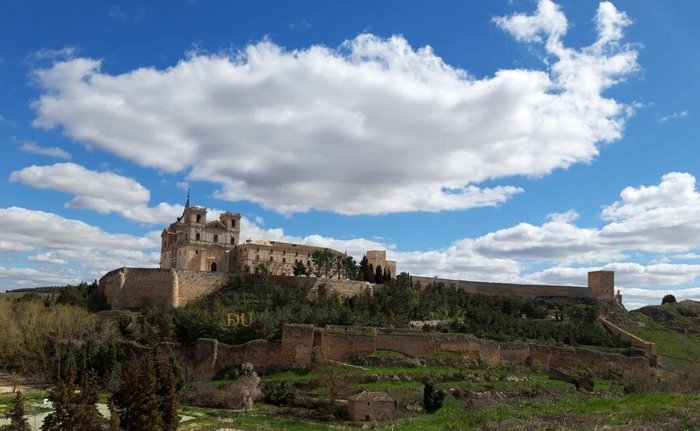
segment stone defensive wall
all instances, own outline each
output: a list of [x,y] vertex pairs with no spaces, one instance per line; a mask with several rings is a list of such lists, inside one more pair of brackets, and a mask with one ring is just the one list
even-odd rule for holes
[[226,273],[182,270],[174,269],[140,268],[131,268],[123,267],[109,272],[102,277],[99,282],[99,291],[104,295],[108,305],[112,308],[133,308],[145,306],[177,307],[185,305],[189,302],[214,293],[231,281],[232,276]]
[[[104,295],[108,305],[112,308],[135,308],[149,305],[165,307],[181,307],[192,301],[199,299],[216,292],[226,285],[234,281],[236,275],[222,272],[197,271],[174,269],[140,268],[123,267],[109,272],[102,277],[99,282],[99,290]],[[310,287],[312,293],[316,292],[321,285],[325,285],[328,292],[337,292],[340,297],[350,297],[361,293],[369,289],[372,293],[372,287],[368,282],[308,277],[271,276],[283,284],[304,285]]]
[[598,319],[606,328],[611,334],[617,337],[621,340],[627,342],[632,346],[646,351],[650,357],[657,357],[657,347],[655,343],[648,342],[629,332],[617,326],[600,315]]
[[591,297],[589,287],[573,286],[547,285],[533,285],[504,283],[457,280],[434,277],[411,276],[411,281],[412,287],[419,289],[426,288],[429,284],[442,283],[447,286],[453,285],[470,293],[511,296],[529,299],[540,297],[570,297],[574,298]]
[[241,345],[228,345],[209,339],[199,339],[194,347],[184,347],[171,344],[163,345],[182,360],[189,375],[201,378],[212,378],[220,371],[249,361],[255,368],[263,371],[296,368],[307,368],[314,363],[328,360],[345,361],[352,354],[375,354],[379,350],[388,350],[419,358],[428,358],[432,352],[446,352],[458,354],[464,357],[476,356],[491,366],[497,366],[503,363],[524,363],[529,360],[536,360],[546,368],[568,368],[580,366],[591,366],[603,371],[615,371],[634,370],[653,373],[655,369],[655,360],[641,356],[625,356],[620,354],[601,352],[585,348],[549,346],[515,342],[502,342],[480,339],[468,334],[427,334],[420,332],[397,332],[389,329],[335,326],[324,328],[316,328],[310,325],[289,324],[284,326],[281,341],[276,343],[258,339]]

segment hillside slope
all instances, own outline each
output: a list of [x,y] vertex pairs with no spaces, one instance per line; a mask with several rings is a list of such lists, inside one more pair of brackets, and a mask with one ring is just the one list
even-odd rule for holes
[[681,302],[652,306],[647,306],[630,312],[624,315],[619,313],[614,316],[616,324],[647,341],[656,343],[659,355],[659,363],[661,368],[668,371],[680,371],[696,365],[700,360],[700,302],[687,300]]

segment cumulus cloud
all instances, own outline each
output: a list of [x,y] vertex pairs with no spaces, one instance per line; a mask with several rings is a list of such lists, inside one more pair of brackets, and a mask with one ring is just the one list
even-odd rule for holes
[[636,69],[636,51],[620,43],[627,16],[603,2],[595,19],[598,37],[592,45],[579,49],[565,47],[560,40],[567,30],[567,20],[556,4],[542,0],[534,15],[516,15],[495,20],[497,24],[525,43],[542,43],[553,58],[543,70],[499,70],[491,77],[478,78],[445,62],[430,46],[415,49],[401,35],[385,39],[365,33],[334,48],[316,45],[290,52],[268,40],[253,44],[234,55],[193,54],[168,69],[140,68],[116,75],[102,70],[99,60],[84,57],[60,62],[35,72],[42,94],[32,105],[38,114],[34,124],[46,128],[60,127],[71,138],[143,165],[170,172],[186,170],[190,179],[220,183],[219,198],[252,201],[281,212],[305,211],[313,208],[347,214],[376,214],[409,211],[438,211],[497,205],[523,190],[512,186],[482,187],[481,182],[517,175],[537,176],[578,163],[591,161],[598,153],[598,144],[620,138],[629,106],[603,96],[601,92]]
[[659,185],[634,187],[627,187],[620,194],[621,200],[603,208],[601,216],[611,222],[601,229],[600,236],[618,247],[655,252],[686,252],[697,247],[700,242],[700,194],[697,189],[695,177],[688,173],[668,173],[663,176]]
[[600,227],[583,227],[576,224],[577,214],[572,211],[562,214],[552,214],[543,224],[520,223],[514,226],[488,233],[474,240],[474,249],[484,256],[535,261],[573,264],[607,262],[624,258],[628,252],[639,251],[658,253],[689,253],[700,245],[700,194],[697,189],[695,177],[688,173],[669,173],[663,175],[658,185],[625,188],[620,194],[620,200],[603,207],[601,217],[606,224]]
[[66,160],[71,160],[71,154],[59,147],[43,147],[39,145],[34,142],[26,141],[20,146],[20,150],[25,152],[59,158]]
[[15,256],[21,252],[29,255],[27,261],[32,267],[0,267],[0,290],[41,285],[55,285],[71,283],[98,278],[107,271],[122,266],[157,266],[159,259],[156,249],[160,244],[159,232],[151,232],[144,236],[111,233],[78,220],[68,219],[52,213],[17,207],[0,208],[0,230],[3,234],[3,239],[0,243],[0,257]]
[[[689,289],[700,276],[700,265],[689,260],[698,258],[700,235],[696,230],[700,222],[700,198],[693,175],[682,173],[670,173],[663,176],[657,185],[629,187],[621,191],[619,200],[603,207],[601,218],[606,224],[600,227],[583,227],[578,225],[578,214],[575,210],[547,215],[541,225],[522,223],[476,237],[456,240],[447,247],[436,250],[402,250],[380,238],[372,239],[360,238],[340,239],[319,235],[296,236],[287,234],[282,228],[266,228],[258,217],[243,217],[241,221],[241,238],[274,240],[326,247],[344,251],[358,259],[369,249],[386,249],[389,258],[398,261],[398,270],[420,275],[460,279],[522,283],[541,283],[585,286],[588,271],[602,269],[616,271],[616,287],[621,288],[627,307],[634,308],[652,302],[670,292],[684,299],[696,298]],[[0,241],[0,252],[7,255],[28,254],[31,263],[68,270],[78,261],[88,277],[99,277],[97,269],[106,270],[123,265],[156,266],[158,261],[159,233],[154,231],[144,237],[110,234],[100,229],[75,220],[69,220],[53,214],[19,208],[0,209],[0,231],[7,232]],[[210,210],[208,218],[216,218],[221,210]],[[650,215],[661,209],[668,212],[656,216]]]
[[11,173],[10,180],[39,188],[55,190],[75,195],[74,199],[67,203],[67,207],[95,210],[101,213],[117,213],[130,220],[145,223],[163,223],[172,222],[176,216],[182,213],[183,206],[165,203],[160,203],[153,207],[147,205],[150,198],[150,191],[134,179],[109,172],[103,172],[93,171],[74,163],[59,163],[54,165],[40,166],[33,165]]

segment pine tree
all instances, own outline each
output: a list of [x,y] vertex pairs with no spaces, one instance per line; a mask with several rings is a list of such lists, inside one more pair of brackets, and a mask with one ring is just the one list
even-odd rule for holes
[[132,356],[122,363],[120,374],[120,382],[119,386],[110,399],[114,404],[118,412],[120,420],[120,424],[130,430],[137,413],[138,404],[140,403],[139,395],[140,391],[136,389],[140,387],[140,364],[136,357]]
[[19,390],[17,392],[13,405],[10,411],[6,414],[6,418],[10,420],[10,424],[2,427],[0,427],[3,431],[30,431],[31,428],[25,416],[25,405],[24,398]]
[[160,405],[160,398],[157,393],[158,385],[154,359],[152,355],[146,355],[143,361],[141,368],[138,390],[140,393],[139,402],[136,406],[133,425],[130,429],[141,431],[158,431],[162,429],[163,423],[162,413],[159,409]]
[[366,256],[367,255],[364,255],[361,260],[359,264],[359,271],[360,279],[363,281],[371,281],[370,278],[371,280],[370,273],[371,275],[370,265]]
[[297,260],[293,266],[293,274],[295,277],[308,275],[308,271],[307,269],[301,260]]
[[98,389],[93,375],[89,373],[84,377],[80,386],[75,383],[75,374],[71,371],[65,380],[59,380],[56,385],[49,393],[48,399],[53,403],[54,411],[45,418],[41,427],[42,431],[61,431],[66,430],[97,431],[101,429],[102,416],[100,415],[96,405],[98,398]]
[[79,392],[76,396],[76,401],[73,407],[73,420],[76,425],[76,429],[85,430],[100,430],[103,418],[99,412],[97,405],[99,388],[97,382],[97,378],[94,373],[90,371],[83,376],[81,383]]
[[177,362],[172,360],[157,352],[151,352],[143,357],[140,361],[133,357],[124,362],[120,375],[121,381],[119,387],[111,397],[120,418],[120,425],[132,431],[138,431],[177,430],[180,418],[177,411],[178,405],[178,398],[177,393],[182,386],[182,372]]

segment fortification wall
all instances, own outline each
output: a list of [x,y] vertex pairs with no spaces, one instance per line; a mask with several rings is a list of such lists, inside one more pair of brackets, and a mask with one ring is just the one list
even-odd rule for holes
[[172,270],[149,268],[121,268],[108,273],[100,279],[99,288],[112,308],[120,308],[139,307],[147,305],[164,306],[174,306],[175,298],[175,276]]
[[186,360],[186,368],[191,375],[202,378],[211,378],[218,372],[228,367],[248,362],[261,371],[288,368],[306,368],[313,364],[326,359],[344,361],[352,354],[375,354],[379,350],[389,350],[420,358],[428,358],[432,351],[457,353],[465,357],[476,355],[490,366],[497,366],[505,362],[514,363],[524,363],[529,360],[535,360],[548,368],[570,368],[580,366],[591,366],[604,371],[634,370],[648,372],[654,371],[655,361],[640,356],[630,357],[613,353],[599,352],[583,348],[547,346],[526,343],[508,342],[501,343],[496,341],[480,339],[468,334],[452,334],[392,333],[372,328],[341,327],[315,328],[310,325],[284,325],[281,343],[274,343],[263,340],[256,340],[240,345],[228,345],[209,339],[199,339],[194,347],[189,348],[168,344],[171,353]]
[[283,328],[281,349],[286,358],[292,363],[300,367],[307,367],[311,365],[313,357],[314,339],[314,327],[310,325],[286,324]]
[[413,357],[418,357],[423,358],[428,357],[431,346],[431,338],[423,333],[411,334],[383,334],[379,333],[376,338],[376,348],[379,350],[389,350],[401,353]]
[[433,277],[411,276],[412,283],[412,287],[417,288],[424,288],[433,283],[443,282],[446,285],[453,285],[470,293],[475,293],[493,295],[513,296],[531,299],[531,298],[552,296],[571,297],[577,298],[590,296],[588,287],[572,286],[538,285],[530,285],[506,283],[499,283],[448,279]]
[[347,298],[361,294],[366,291],[373,292],[373,288],[371,284],[367,282],[354,280],[343,280],[333,279],[315,278],[312,290],[314,294],[321,285],[325,285],[329,292],[333,292],[338,293],[340,297]]
[[654,343],[648,342],[634,335],[615,325],[611,322],[599,315],[598,319],[606,328],[609,332],[623,341],[628,342],[633,346],[644,350],[651,356],[657,356],[657,351],[656,344]]
[[214,293],[230,282],[233,277],[231,274],[218,272],[175,270],[177,277],[177,295],[178,301],[175,306],[183,306],[192,301],[196,300]]
[[319,349],[324,358],[334,360],[343,360],[352,354],[371,354],[376,353],[376,334],[372,335],[366,334],[354,334],[351,332],[345,333],[333,330],[319,330],[315,334],[314,343]]
[[224,273],[151,268],[129,268],[125,267],[108,272],[99,280],[99,289],[104,295],[108,305],[112,308],[132,308],[146,306],[176,307],[185,305],[189,302],[211,294],[219,290],[231,280],[231,275]]

